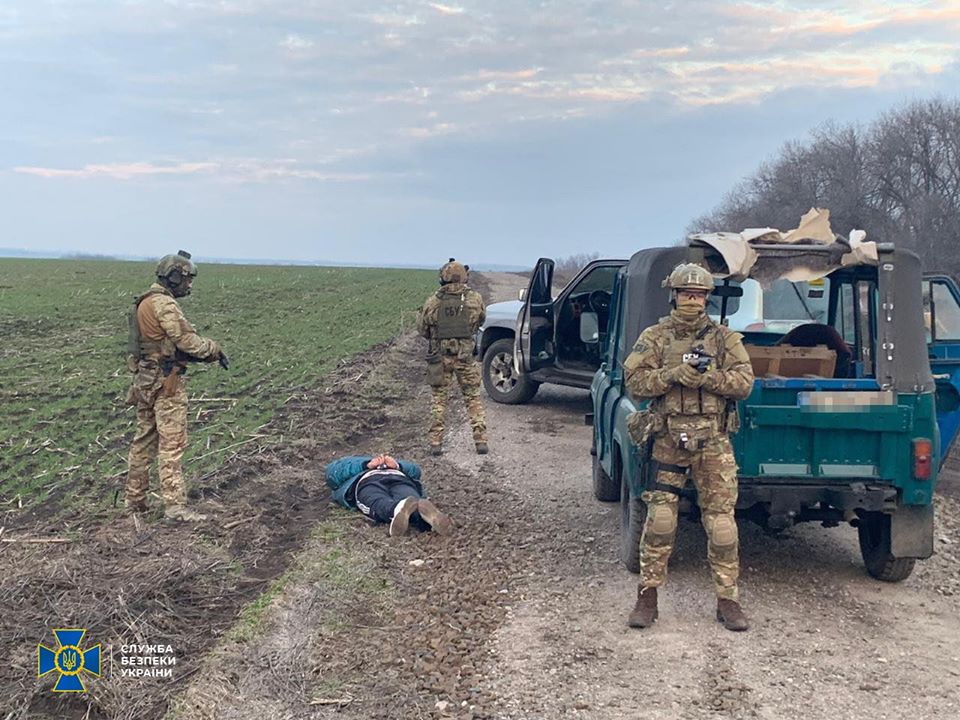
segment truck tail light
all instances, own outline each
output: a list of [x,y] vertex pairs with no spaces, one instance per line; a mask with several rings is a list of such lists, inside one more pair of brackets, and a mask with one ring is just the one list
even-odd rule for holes
[[925,438],[918,438],[913,440],[913,474],[916,479],[927,480],[931,478],[932,464],[932,444],[930,440]]

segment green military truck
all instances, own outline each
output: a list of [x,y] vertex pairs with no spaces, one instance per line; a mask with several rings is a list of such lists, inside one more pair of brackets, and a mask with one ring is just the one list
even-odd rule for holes
[[[693,240],[686,246],[641,250],[620,269],[613,286],[608,330],[601,352],[602,363],[592,382],[593,482],[597,499],[621,502],[621,557],[628,570],[639,572],[639,544],[646,513],[641,493],[654,482],[655,462],[629,437],[628,417],[643,406],[626,393],[622,365],[640,332],[669,313],[669,297],[661,282],[678,263],[694,261],[709,266],[718,282],[707,312],[742,335],[757,377],[751,395],[737,405],[742,426],[732,439],[739,470],[738,513],[776,531],[807,520],[830,526],[846,523],[857,527],[863,560],[870,575],[884,581],[901,581],[912,572],[915,562],[933,554],[933,495],[939,468],[960,424],[960,295],[951,278],[923,278],[918,257],[910,252],[876,243],[873,259],[855,259],[841,243],[830,245],[746,244],[756,257],[747,274],[731,274],[729,258],[707,242]],[[698,518],[695,489],[689,483],[681,499],[681,515]]]

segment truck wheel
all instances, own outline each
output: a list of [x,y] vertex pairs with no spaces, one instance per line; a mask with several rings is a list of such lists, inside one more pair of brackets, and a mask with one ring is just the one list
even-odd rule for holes
[[621,471],[621,488],[620,492],[621,512],[621,547],[620,552],[621,560],[628,571],[635,573],[640,573],[640,543],[646,518],[646,505],[639,497],[632,497],[624,475]]
[[611,502],[619,500],[621,496],[621,483],[612,479],[603,468],[599,460],[598,456],[595,452],[592,459],[592,468],[593,490],[596,499],[605,502]]
[[858,534],[861,553],[868,573],[874,578],[888,582],[900,582],[911,574],[915,565],[915,558],[896,558],[891,555],[891,515],[878,512],[867,512],[859,519]]
[[505,404],[522,404],[532,399],[538,390],[540,383],[529,379],[525,374],[515,375],[513,367],[513,357],[514,341],[510,337],[494,341],[485,352],[482,365],[484,387],[488,396],[494,401]]

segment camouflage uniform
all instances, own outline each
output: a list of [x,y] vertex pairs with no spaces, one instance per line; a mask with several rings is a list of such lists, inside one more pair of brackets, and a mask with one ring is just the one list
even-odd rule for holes
[[481,295],[466,284],[467,278],[465,266],[452,260],[441,269],[441,280],[444,284],[425,301],[418,318],[418,333],[429,340],[428,368],[432,389],[431,423],[428,434],[431,447],[438,448],[442,445],[444,430],[444,419],[449,391],[455,377],[460,387],[470,420],[474,442],[483,447],[488,442],[484,408],[480,397],[481,375],[480,365],[474,356],[475,348],[474,335],[485,319],[485,306]]
[[[738,533],[734,513],[737,497],[737,468],[728,434],[739,429],[734,400],[745,398],[751,392],[754,375],[740,335],[713,322],[704,312],[692,320],[684,318],[676,311],[642,333],[624,364],[626,385],[636,399],[650,399],[650,430],[654,437],[652,455],[659,465],[655,488],[641,494],[648,511],[641,542],[641,587],[656,588],[664,583],[676,533],[679,495],[688,470],[697,489],[703,524],[708,537],[708,555],[718,599],[738,600]],[[700,387],[686,386],[674,379],[671,372],[684,363],[684,355],[696,350],[715,359],[715,365],[699,378]]]
[[129,361],[136,374],[127,399],[136,405],[137,423],[135,435],[129,452],[126,497],[127,506],[136,511],[144,510],[150,472],[154,460],[158,460],[158,468],[160,491],[169,515],[172,509],[182,511],[186,498],[181,462],[187,443],[187,394],[183,363],[174,363],[172,372],[165,376],[161,365],[172,362],[177,350],[200,359],[216,361],[223,352],[217,342],[199,336],[184,316],[172,292],[161,283],[153,283],[146,294],[137,300],[135,320],[139,328],[140,340],[139,357],[131,356]]

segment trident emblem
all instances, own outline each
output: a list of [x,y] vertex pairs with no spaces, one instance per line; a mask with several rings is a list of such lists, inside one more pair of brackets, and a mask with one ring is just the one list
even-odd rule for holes
[[53,633],[57,640],[60,649],[54,650],[38,643],[37,653],[38,661],[38,678],[55,671],[59,674],[53,692],[85,692],[85,687],[81,678],[81,673],[86,672],[94,676],[100,676],[101,644],[85,650],[81,650],[81,642],[87,630],[73,628],[71,629],[54,629]]

